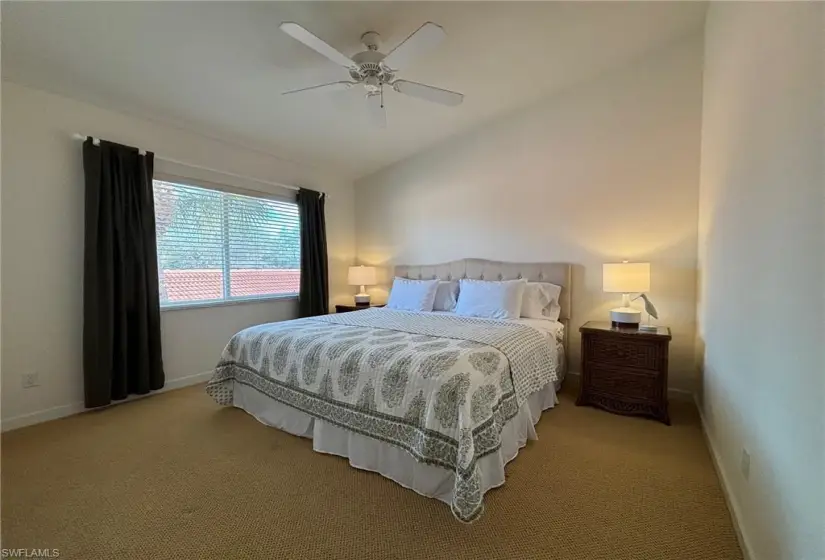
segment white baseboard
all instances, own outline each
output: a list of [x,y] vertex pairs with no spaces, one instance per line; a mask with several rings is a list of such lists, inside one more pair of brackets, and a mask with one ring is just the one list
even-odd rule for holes
[[[3,432],[69,416],[89,410],[85,408],[83,402],[77,402],[0,420],[0,430]],[[163,388],[144,395],[132,395],[122,400],[114,402],[107,406],[113,406],[147,397],[207,381],[213,373],[212,370],[166,381]]]
[[6,419],[0,420],[0,428],[3,432],[36,424],[69,416],[77,414],[86,410],[82,402],[77,402],[71,404],[58,406],[43,410],[16,416]]
[[680,388],[672,388],[672,387],[668,389],[668,396],[670,400],[695,403],[695,398],[694,394],[692,391]]
[[[673,400],[682,401],[693,402],[695,401],[693,392],[685,389],[670,387],[672,388],[668,388],[668,395],[669,399]],[[568,371],[566,374],[567,376],[580,377],[580,372]]]
[[757,560],[757,556],[753,553],[753,548],[741,522],[742,514],[737,501],[731,491],[726,474],[722,466],[720,458],[706,424],[703,412],[699,402],[694,398],[695,404],[699,413],[702,429],[709,452],[730,514],[739,544],[743,554],[744,560]]

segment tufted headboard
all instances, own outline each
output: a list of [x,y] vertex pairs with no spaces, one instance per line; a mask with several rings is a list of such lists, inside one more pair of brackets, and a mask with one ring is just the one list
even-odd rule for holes
[[480,259],[463,259],[446,263],[434,265],[399,265],[395,267],[395,276],[413,279],[433,279],[448,280],[465,278],[491,280],[507,280],[525,278],[529,281],[548,282],[558,285],[562,287],[560,298],[561,311],[559,320],[566,323],[570,319],[571,309],[571,265],[566,263],[515,263],[495,261]]

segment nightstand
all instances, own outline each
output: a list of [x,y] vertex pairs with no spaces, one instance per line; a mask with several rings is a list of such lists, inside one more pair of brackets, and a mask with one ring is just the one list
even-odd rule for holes
[[366,309],[372,308],[384,307],[385,304],[375,305],[346,305],[336,304],[335,309],[336,313],[342,313],[361,310]]
[[667,395],[668,353],[671,337],[670,328],[660,327],[655,331],[647,331],[614,327],[608,322],[588,322],[580,328],[581,338],[581,382],[577,405],[591,405],[619,414],[648,416],[670,425]]

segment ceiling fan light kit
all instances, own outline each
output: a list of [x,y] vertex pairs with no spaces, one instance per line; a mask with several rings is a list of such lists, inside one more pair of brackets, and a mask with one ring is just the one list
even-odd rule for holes
[[360,38],[366,50],[349,57],[341,53],[313,34],[294,22],[285,22],[280,25],[280,29],[302,43],[348,70],[351,81],[340,81],[283,92],[283,95],[314,91],[327,91],[347,89],[360,85],[364,86],[368,110],[374,123],[381,127],[387,126],[384,104],[384,91],[385,87],[399,93],[448,106],[458,106],[463,100],[463,94],[415,82],[395,79],[398,69],[417,56],[431,50],[441,42],[446,35],[442,27],[428,21],[386,55],[379,51],[381,41],[378,33],[371,31],[364,33]]

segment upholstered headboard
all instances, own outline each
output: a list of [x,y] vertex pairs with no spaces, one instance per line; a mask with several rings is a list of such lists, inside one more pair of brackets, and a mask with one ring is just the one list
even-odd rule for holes
[[489,280],[507,280],[525,278],[529,281],[542,282],[548,282],[561,286],[560,304],[561,308],[560,320],[566,322],[570,319],[571,309],[571,265],[566,263],[515,263],[495,261],[480,259],[463,259],[446,263],[434,265],[399,265],[395,267],[395,276],[413,279],[433,279],[448,280],[465,278]]

